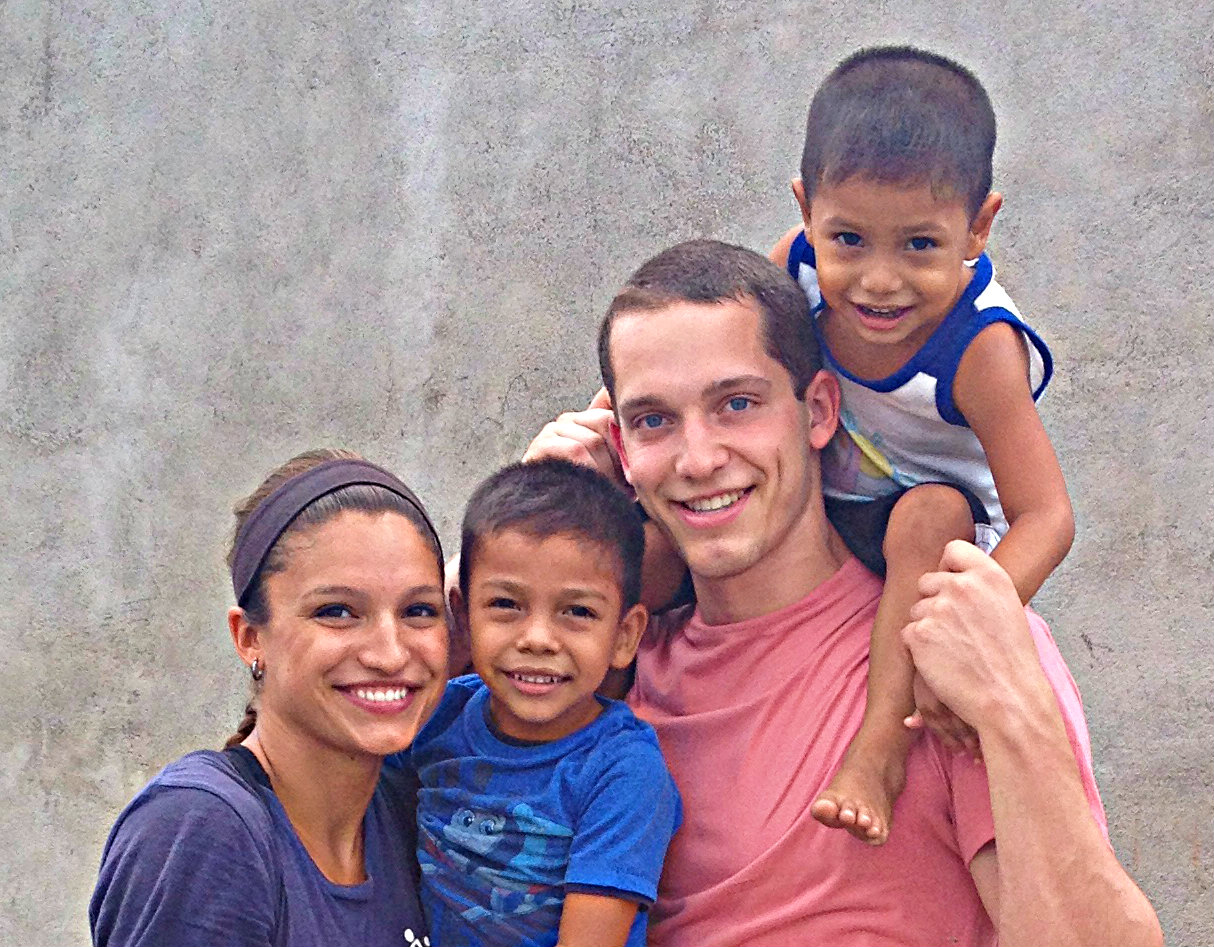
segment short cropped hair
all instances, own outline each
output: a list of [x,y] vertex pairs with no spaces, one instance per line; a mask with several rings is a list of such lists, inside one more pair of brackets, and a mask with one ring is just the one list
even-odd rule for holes
[[639,268],[612,301],[601,324],[598,339],[598,354],[603,382],[614,400],[615,374],[610,351],[611,332],[616,316],[637,312],[654,312],[680,302],[716,304],[732,301],[755,303],[761,319],[765,351],[788,370],[797,399],[803,400],[806,389],[823,364],[812,326],[808,298],[787,272],[767,258],[746,248],[713,240],[684,241],[654,256]]
[[837,184],[856,176],[891,183],[915,182],[928,184],[936,191],[948,191],[963,199],[972,220],[992,187],[992,159],[996,138],[996,121],[988,95],[975,75],[948,58],[909,46],[884,46],[862,49],[839,63],[818,88],[809,109],[800,174],[808,200],[822,183]]
[[548,459],[527,463],[515,463],[500,470],[478,486],[468,503],[463,520],[459,572],[460,589],[467,600],[472,566],[480,540],[502,531],[516,531],[540,540],[565,535],[600,547],[617,560],[622,606],[625,611],[639,602],[644,544],[643,522],[635,504],[619,488],[595,470],[560,459]]

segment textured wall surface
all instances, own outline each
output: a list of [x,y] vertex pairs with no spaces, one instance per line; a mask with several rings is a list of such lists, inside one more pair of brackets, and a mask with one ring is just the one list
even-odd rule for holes
[[613,290],[646,255],[687,236],[711,235],[765,249],[796,218],[790,192],[810,92],[832,63],[859,44],[916,41],[968,62],[987,83],[1002,124],[995,179],[1007,198],[991,247],[1003,283],[1052,344],[1061,373],[1042,407],[1074,494],[1079,540],[1038,600],[1084,693],[1115,849],[1156,904],[1172,945],[1214,942],[1214,714],[1212,710],[1214,407],[1214,58],[1214,7],[1201,0],[1148,9],[1135,2],[983,4],[973,16],[946,0],[917,3],[505,0],[487,5],[396,2],[205,3],[198,0],[0,0],[0,571],[8,618],[0,629],[0,944],[61,944],[86,940],[85,907],[106,833],[119,808],[161,765],[188,749],[218,744],[238,719],[247,680],[228,642],[223,558],[231,503],[290,453],[316,444],[347,444],[398,470],[432,506],[449,541],[469,489],[500,462],[516,458],[538,425],[595,390],[592,331]]

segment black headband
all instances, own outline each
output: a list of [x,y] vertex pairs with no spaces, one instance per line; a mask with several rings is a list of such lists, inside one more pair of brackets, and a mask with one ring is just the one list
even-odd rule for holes
[[266,497],[249,515],[237,534],[231,570],[233,586],[237,604],[243,599],[269,551],[294,519],[308,506],[321,497],[347,486],[363,484],[380,486],[399,496],[418,511],[436,547],[442,549],[436,530],[417,497],[396,477],[376,465],[364,460],[339,459],[322,463],[288,480]]

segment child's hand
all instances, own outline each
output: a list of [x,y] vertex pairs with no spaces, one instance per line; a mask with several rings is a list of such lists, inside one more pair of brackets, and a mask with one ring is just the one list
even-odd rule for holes
[[600,389],[585,410],[577,412],[565,412],[544,427],[528,447],[522,458],[524,463],[547,458],[558,458],[591,467],[626,488],[621,466],[611,442],[609,425],[613,418],[611,403],[605,389]]
[[909,729],[929,728],[935,733],[948,751],[955,752],[968,752],[975,760],[981,760],[981,749],[976,731],[950,710],[935,694],[917,671],[914,678],[915,712],[904,722]]

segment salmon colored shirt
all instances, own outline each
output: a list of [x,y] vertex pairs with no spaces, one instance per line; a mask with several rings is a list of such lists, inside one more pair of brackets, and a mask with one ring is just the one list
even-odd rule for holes
[[[670,848],[650,921],[649,942],[654,947],[711,947],[715,945],[993,945],[996,935],[968,871],[969,861],[994,835],[985,768],[967,756],[950,754],[930,734],[915,741],[908,758],[906,788],[896,804],[891,837],[882,848],[864,845],[844,831],[824,828],[809,813],[811,803],[836,770],[863,714],[870,632],[882,586],[854,557],[806,598],[773,614],[735,624],[711,626],[685,613],[651,623],[638,655],[636,681],[628,699],[636,714],[654,727],[684,802],[684,822]],[[1043,620],[1027,613],[1047,677],[1055,689],[1093,813],[1107,836],[1104,815],[1092,773],[1089,742],[1077,689]]]

